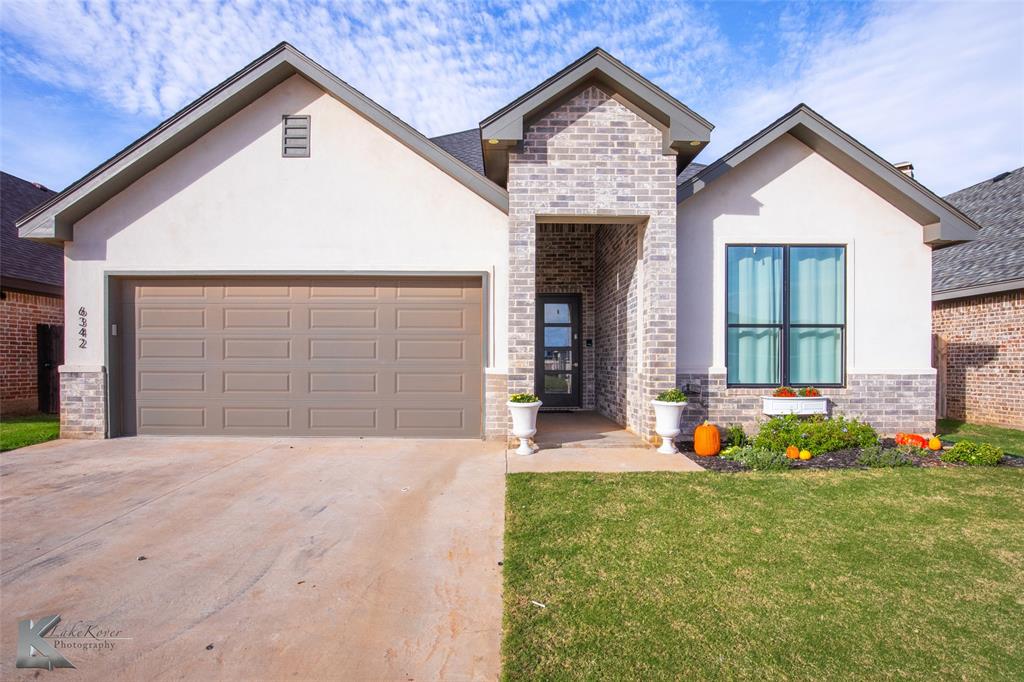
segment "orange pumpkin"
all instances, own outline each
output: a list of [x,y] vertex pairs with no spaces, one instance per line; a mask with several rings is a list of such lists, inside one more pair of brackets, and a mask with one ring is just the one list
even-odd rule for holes
[[786,450],[786,454],[787,458],[792,459],[797,459],[800,454],[800,449],[794,445],[790,445]]
[[927,443],[926,439],[918,434],[905,434],[905,444],[908,445],[917,447],[922,449],[927,447]]
[[935,451],[942,449],[941,440],[937,436],[934,436],[928,440],[928,449]]
[[697,455],[702,456],[713,456],[718,454],[720,450],[720,436],[718,428],[706,421],[697,427],[694,432],[694,450]]

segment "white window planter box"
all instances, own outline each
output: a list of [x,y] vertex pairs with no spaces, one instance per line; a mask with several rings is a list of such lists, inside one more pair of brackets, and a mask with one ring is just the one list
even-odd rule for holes
[[791,414],[800,415],[826,415],[828,411],[827,397],[784,397],[762,396],[763,413],[770,416],[787,415]]

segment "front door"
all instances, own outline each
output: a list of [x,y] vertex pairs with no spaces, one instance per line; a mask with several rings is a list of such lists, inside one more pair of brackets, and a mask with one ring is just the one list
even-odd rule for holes
[[536,391],[545,407],[580,407],[580,296],[573,294],[539,295],[537,299],[536,336]]

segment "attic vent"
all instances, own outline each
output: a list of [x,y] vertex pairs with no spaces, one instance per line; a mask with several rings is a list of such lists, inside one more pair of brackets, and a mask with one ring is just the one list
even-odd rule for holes
[[282,157],[310,157],[310,115],[284,115],[282,129]]

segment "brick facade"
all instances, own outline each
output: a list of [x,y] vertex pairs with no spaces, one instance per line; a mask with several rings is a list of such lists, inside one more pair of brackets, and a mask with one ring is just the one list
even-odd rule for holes
[[638,366],[636,374],[638,400],[626,408],[627,426],[645,438],[653,437],[653,413],[647,401],[675,383],[675,239],[675,157],[662,153],[662,133],[658,128],[598,87],[589,86],[532,122],[526,130],[521,148],[509,154],[509,392],[526,392],[534,390],[537,226],[539,222],[560,223],[559,217],[574,217],[576,222],[624,223],[616,218],[633,218],[644,224],[636,265],[636,331],[628,332],[636,336]]
[[61,392],[61,418],[60,433],[62,438],[97,439],[106,437],[106,395],[107,389],[106,372],[102,370],[81,370],[65,366],[60,370]]
[[485,394],[484,435],[487,440],[505,440],[507,436],[507,421],[508,409],[506,405],[509,394],[507,373],[486,369],[485,374]]
[[[931,434],[935,429],[935,375],[930,373],[920,374],[871,374],[847,375],[846,388],[822,389],[822,394],[829,399],[831,414],[855,418],[870,424],[881,434],[891,435],[901,431]],[[689,437],[696,425],[707,419],[722,427],[734,424],[741,424],[750,436],[757,432],[759,423],[769,419],[762,412],[761,396],[770,395],[770,389],[758,388],[726,388],[725,374],[679,374],[678,381],[680,386],[694,390],[698,397],[692,397],[682,416],[683,438]]]
[[933,334],[941,340],[945,356],[945,373],[941,380],[946,416],[968,422],[1024,429],[1024,289],[1016,291],[934,302],[932,314]]
[[598,234],[595,256],[596,308],[597,331],[595,341],[597,363],[594,378],[597,397],[597,411],[620,424],[639,423],[642,418],[640,400],[639,366],[637,354],[637,303],[639,282],[637,278],[637,226],[602,226]]
[[7,414],[33,412],[38,409],[38,391],[37,324],[63,325],[63,301],[61,297],[26,293],[4,289],[0,306],[0,356],[0,412]]

